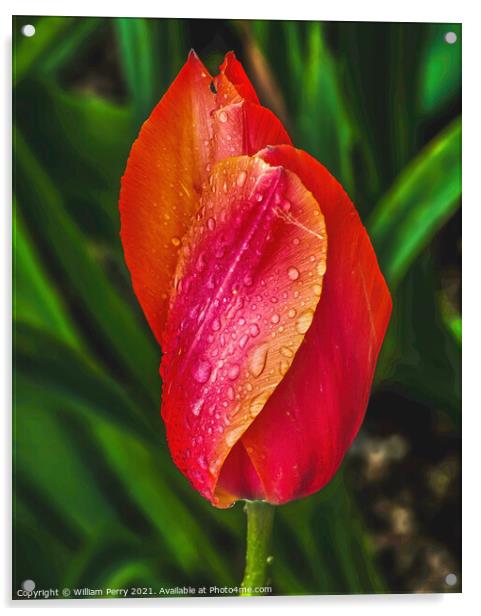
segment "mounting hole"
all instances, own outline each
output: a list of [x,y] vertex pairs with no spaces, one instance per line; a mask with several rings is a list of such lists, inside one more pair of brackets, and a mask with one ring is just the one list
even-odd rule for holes
[[454,32],[451,31],[446,33],[444,38],[446,42],[447,43],[452,45],[452,44],[456,43],[457,39],[457,36],[455,32]]
[[454,586],[457,582],[457,575],[453,573],[449,573],[445,578],[445,583],[449,586]]
[[26,37],[32,37],[34,36],[36,31],[34,26],[31,24],[25,24],[21,29],[22,34]]
[[22,581],[22,586],[23,590],[30,592],[34,590],[36,585],[34,581],[30,579],[29,579]]

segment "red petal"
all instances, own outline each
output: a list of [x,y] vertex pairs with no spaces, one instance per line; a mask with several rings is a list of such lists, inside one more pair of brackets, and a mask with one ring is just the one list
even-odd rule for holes
[[340,185],[321,164],[307,154],[288,146],[279,146],[259,154],[272,165],[281,165],[297,174],[319,203],[324,214],[329,242],[327,269],[322,296],[317,308],[312,326],[307,333],[290,370],[270,398],[263,411],[242,438],[242,442],[263,483],[269,502],[279,503],[310,494],[320,489],[331,479],[360,427],[367,404],[377,358],[391,313],[391,298],[368,236],[353,205]]
[[243,448],[234,449],[230,466],[245,469],[241,482],[229,483],[228,477],[215,493],[218,476],[225,459],[236,443],[258,414],[288,369],[310,325],[320,294],[325,265],[326,239],[323,220],[318,204],[294,174],[277,167],[271,167],[258,158],[241,157],[224,160],[217,164],[202,197],[201,207],[185,239],[175,277],[176,290],[172,294],[161,369],[164,384],[162,412],[174,461],[200,492],[219,506],[226,506],[240,496],[263,493],[263,487]]
[[226,84],[226,80],[232,84],[242,99],[259,104],[259,100],[254,88],[247,76],[242,65],[237,59],[233,51],[229,51],[226,55],[223,62],[220,67],[220,75],[214,79],[215,84],[219,94],[221,96],[225,93],[229,92],[228,84]]
[[213,129],[213,156],[216,161],[229,157],[245,154],[252,155],[269,145],[291,144],[290,138],[279,119],[267,108],[245,101],[220,108],[213,113],[214,124]]

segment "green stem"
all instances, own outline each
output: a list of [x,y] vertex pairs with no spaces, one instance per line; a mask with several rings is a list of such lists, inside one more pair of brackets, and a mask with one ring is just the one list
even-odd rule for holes
[[269,555],[270,538],[273,524],[274,510],[273,506],[262,501],[247,501],[245,507],[247,518],[247,536],[246,565],[242,585],[245,590],[242,594],[248,595],[264,594],[254,589],[266,586],[266,579]]

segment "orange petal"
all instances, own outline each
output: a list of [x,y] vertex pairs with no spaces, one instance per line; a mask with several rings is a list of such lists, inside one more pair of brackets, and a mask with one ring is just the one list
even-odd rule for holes
[[[175,462],[198,490],[218,506],[226,506],[238,496],[225,484],[216,489],[219,473],[228,454],[259,413],[289,368],[310,325],[320,296],[325,268],[327,242],[323,218],[318,203],[294,174],[279,167],[273,167],[258,158],[244,157],[226,159],[216,164],[201,200],[201,207],[185,238],[174,280],[161,369],[164,384],[162,408],[170,448]],[[263,490],[252,466],[246,482],[258,493]],[[244,465],[245,450],[234,450],[232,462]]]
[[134,290],[157,340],[161,343],[172,276],[175,269],[180,239],[186,232],[193,214],[197,208],[211,155],[212,119],[211,114],[216,105],[215,97],[210,88],[211,78],[208,72],[195,53],[191,52],[186,63],[169,89],[143,126],[139,135],[132,148],[122,183],[120,199],[121,235],[127,265],[131,273]]

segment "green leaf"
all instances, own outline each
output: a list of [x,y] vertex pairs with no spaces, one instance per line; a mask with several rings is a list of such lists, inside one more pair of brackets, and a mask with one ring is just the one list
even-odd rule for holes
[[392,289],[398,285],[414,259],[432,238],[436,232],[457,209],[461,192],[461,121],[456,119],[442,134],[437,137],[409,164],[375,208],[368,222],[368,226],[382,269]]
[[44,73],[56,73],[61,69],[70,61],[77,57],[84,46],[89,41],[96,31],[105,21],[105,19],[94,17],[75,18],[75,19],[66,36],[62,36],[56,44],[42,59],[41,68]]
[[152,341],[148,339],[135,316],[116,291],[89,251],[85,238],[65,210],[62,198],[48,176],[35,158],[20,133],[16,131],[14,135],[14,147],[16,159],[15,184],[19,205],[24,213],[24,217],[35,230],[35,234],[49,263],[53,260],[56,265],[56,273],[61,275],[76,303],[86,311],[98,335],[144,389],[145,394],[153,400],[157,399],[161,384],[157,376],[159,353]]
[[154,85],[157,81],[153,68],[153,60],[154,56],[151,32],[148,20],[140,18],[118,18],[114,20],[120,46],[122,67],[136,114],[139,119],[146,119],[153,106]]
[[[422,114],[435,114],[460,93],[461,85],[461,24],[429,24],[429,40],[423,54],[419,77],[418,104]],[[453,44],[448,44],[445,39],[446,32],[454,32],[457,36],[457,41]]]
[[352,191],[351,149],[353,141],[353,132],[338,82],[338,73],[336,65],[327,46],[321,23],[314,22],[307,25],[307,51],[302,67],[302,73],[298,75],[297,83],[303,83],[299,95],[300,103],[298,114],[298,122],[301,135],[301,145],[327,167],[335,177],[341,181],[348,192]]
[[79,348],[81,344],[74,326],[69,316],[63,301],[57,290],[42,268],[34,247],[25,229],[20,215],[14,205],[13,222],[13,278],[14,282],[13,295],[13,311],[14,319],[35,325],[66,341],[74,347]]
[[[16,86],[34,70],[42,59],[49,56],[54,46],[62,36],[67,36],[67,32],[76,19],[72,17],[35,17],[27,19],[16,17],[13,22],[13,44],[14,48],[13,61],[13,85]],[[24,23],[28,23],[34,25],[36,30],[34,37],[24,37],[21,33],[21,28]]]
[[[55,392],[60,396],[67,396],[72,399],[70,409],[78,415],[94,420],[100,418],[115,423],[139,438],[156,440],[157,430],[153,420],[149,421],[132,402],[125,391],[117,384],[97,365],[90,359],[48,333],[26,324],[15,322],[15,346],[14,350],[15,372],[28,379],[29,384],[41,389],[47,389],[51,393]],[[20,393],[19,388],[15,387],[15,393]]]

